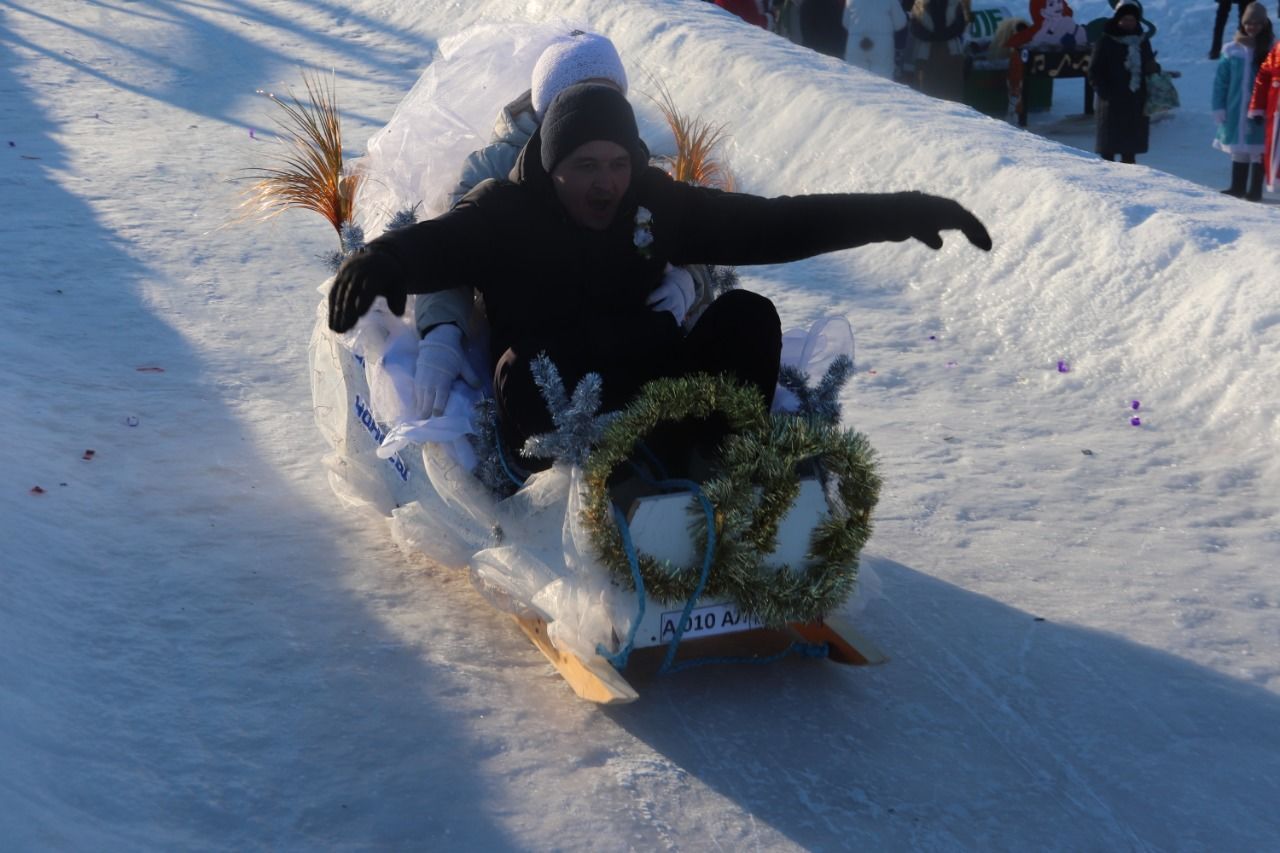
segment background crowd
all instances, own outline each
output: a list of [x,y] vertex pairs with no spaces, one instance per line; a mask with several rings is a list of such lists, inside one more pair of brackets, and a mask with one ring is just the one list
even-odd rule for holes
[[[1170,73],[1161,68],[1152,40],[1158,28],[1145,18],[1140,0],[1111,0],[1111,16],[1076,25],[1067,0],[1030,0],[1025,17],[1007,18],[996,28],[977,23],[972,0],[708,0],[752,24],[778,32],[793,41],[940,98],[966,101],[966,82],[977,68],[1005,67],[1019,48],[1030,43],[1070,52],[1089,52],[1087,79],[1093,90],[1096,121],[1095,151],[1104,159],[1133,163],[1149,150],[1151,117],[1177,103]],[[1277,134],[1276,105],[1280,97],[1280,58],[1266,6],[1249,0],[1217,0],[1209,57],[1219,62],[1211,95],[1216,131],[1208,136],[1213,146],[1231,157],[1231,181],[1224,193],[1260,202],[1264,188],[1276,190],[1275,138]],[[1059,20],[1070,25],[1052,40],[1031,40],[1034,31],[1046,32]],[[1020,75],[1014,73],[1009,112],[1022,94]],[[1233,15],[1237,25],[1233,33],[1227,29]]]

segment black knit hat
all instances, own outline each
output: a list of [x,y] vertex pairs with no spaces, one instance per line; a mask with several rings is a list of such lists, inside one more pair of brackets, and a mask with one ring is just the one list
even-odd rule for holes
[[637,171],[647,163],[647,150],[640,139],[634,113],[627,99],[614,88],[598,84],[578,84],[567,88],[555,97],[548,107],[540,129],[541,143],[541,163],[549,174],[558,163],[583,144],[599,140],[614,142],[626,149],[631,156],[633,171]]

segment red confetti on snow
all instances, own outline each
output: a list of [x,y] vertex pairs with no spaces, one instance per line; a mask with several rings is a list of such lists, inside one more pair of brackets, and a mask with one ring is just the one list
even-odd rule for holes
[[45,490],[40,486],[38,485],[31,488],[30,494],[35,495],[40,495],[45,493]]
[[142,366],[136,368],[136,371],[142,373],[164,373],[166,369],[156,366]]
[[93,459],[96,453],[94,449],[87,449],[82,456],[82,459],[88,461]]

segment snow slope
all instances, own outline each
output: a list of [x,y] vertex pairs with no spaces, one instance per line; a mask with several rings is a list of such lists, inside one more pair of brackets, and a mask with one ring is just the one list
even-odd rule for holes
[[[415,0],[214,0],[199,4],[11,0],[0,9],[1,313],[0,355],[11,367],[0,392],[0,836],[9,850],[492,849],[1263,850],[1280,834],[1280,600],[1277,471],[1280,310],[1276,208],[1220,197],[1227,158],[1209,148],[1210,5],[1150,0],[1161,61],[1182,71],[1183,110],[1154,127],[1148,165],[1103,164],[1090,155],[1075,84],[1061,84],[1053,116],[1032,115],[1032,134],[823,59],[694,0]],[[788,327],[843,313],[857,330],[859,374],[846,391],[845,416],[878,447],[887,484],[866,558],[884,584],[861,626],[893,659],[872,671],[801,660],[636,679],[642,701],[613,711],[580,704],[516,630],[460,577],[398,553],[380,522],[344,510],[328,492],[304,359],[323,254],[336,244],[318,217],[290,213],[268,226],[231,224],[243,168],[262,163],[273,108],[254,91],[300,85],[300,69],[335,70],[352,153],[385,121],[446,36],[479,22],[555,18],[584,24],[615,39],[641,93],[648,74],[665,81],[683,108],[729,125],[728,158],[744,189],[762,194],[915,188],[955,196],[987,221],[997,246],[986,256],[952,238],[938,254],[918,245],[877,245],[792,265],[742,270],[744,284],[775,299]],[[669,143],[642,93],[634,98],[655,150]],[[1080,0],[1077,18],[1101,15],[1100,0]]]

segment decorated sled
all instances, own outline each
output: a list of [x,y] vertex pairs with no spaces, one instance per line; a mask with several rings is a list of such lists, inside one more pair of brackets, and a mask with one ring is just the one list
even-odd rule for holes
[[[840,427],[839,391],[852,373],[853,333],[844,318],[827,318],[783,336],[783,370],[772,413],[756,392],[719,377],[697,375],[653,382],[622,412],[600,413],[600,378],[590,374],[568,390],[550,360],[537,360],[533,368],[556,428],[515,448],[501,441],[492,391],[456,381],[443,414],[419,420],[412,385],[419,340],[411,313],[397,318],[381,298],[350,332],[338,336],[327,328],[327,299],[321,298],[309,350],[315,419],[331,451],[324,457],[330,484],[342,500],[386,516],[396,543],[443,566],[465,570],[486,600],[511,616],[582,698],[602,703],[627,702],[637,696],[620,672],[657,656],[662,672],[725,659],[765,661],[791,653],[825,656],[840,663],[875,664],[884,656],[848,626],[865,599],[857,557],[868,536],[879,485],[870,448],[861,434]],[[443,211],[443,199],[465,155],[479,146],[511,80],[527,80],[536,56],[564,26],[477,27],[441,44],[441,53],[351,171],[331,176],[332,203],[310,205],[328,216],[346,253],[370,236]],[[341,164],[335,106],[311,81],[307,92],[323,105],[317,120],[298,99],[282,103],[298,130],[292,139],[303,160]],[[656,426],[708,418],[722,416],[730,428],[719,444],[660,460],[645,443]],[[484,334],[467,334],[468,355],[478,375],[489,375]],[[286,171],[265,170],[263,197]],[[732,283],[707,273],[703,288]]]
[[[823,419],[850,367],[851,336],[844,321],[828,320],[783,339],[787,363],[829,364],[825,382],[808,389],[793,366],[785,374],[797,412],[765,414],[755,392],[705,375],[650,384],[637,402],[617,416],[598,416],[598,389],[589,376],[569,397],[548,361],[541,366],[560,429],[533,448],[555,454],[552,468],[524,477],[512,449],[490,445],[496,430],[477,419],[492,409],[485,395],[459,383],[443,417],[393,423],[377,412],[395,411],[412,328],[379,307],[351,333],[339,337],[328,330],[322,301],[310,349],[315,418],[332,451],[324,458],[331,486],[344,501],[387,515],[396,542],[445,566],[466,570],[489,603],[507,612],[582,699],[610,704],[632,701],[638,696],[621,674],[630,667],[674,671],[710,661],[766,662],[790,654],[821,656],[845,665],[879,663],[885,656],[849,626],[857,610],[858,552],[865,541],[879,483],[864,438]],[[615,473],[642,456],[643,435],[660,421],[715,411],[725,414],[734,428],[717,458],[694,461],[699,480],[665,477],[654,468],[619,478]]]

